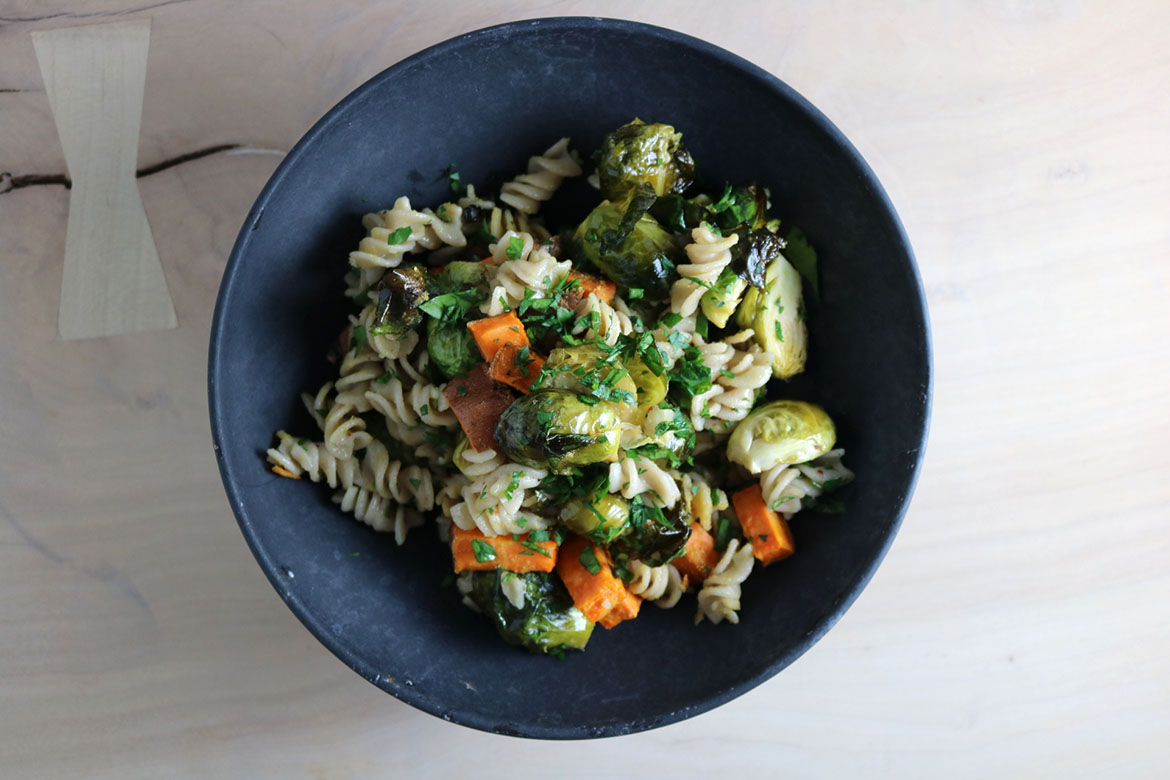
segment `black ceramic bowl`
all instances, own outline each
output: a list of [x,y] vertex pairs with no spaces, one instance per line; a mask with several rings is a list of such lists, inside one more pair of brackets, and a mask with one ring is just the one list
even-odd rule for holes
[[[409,704],[457,723],[497,733],[545,738],[585,738],[636,732],[687,718],[735,698],[785,668],[833,625],[868,581],[895,535],[916,478],[927,426],[930,389],[929,335],[923,294],[909,243],[881,186],[855,149],[822,114],[780,80],[724,50],[675,32],[622,21],[569,18],[514,23],[474,32],[432,47],[380,73],[328,112],[291,151],[257,199],[232,252],[221,286],[210,343],[209,390],[212,429],[223,480],[246,540],[275,588],[312,633],[358,674]],[[313,432],[297,395],[326,381],[333,369],[323,358],[346,318],[343,280],[348,254],[363,234],[360,216],[405,194],[418,204],[437,204],[447,196],[446,167],[455,162],[464,179],[487,193],[562,134],[588,153],[609,130],[635,117],[672,124],[682,131],[703,178],[716,185],[755,178],[772,189],[773,211],[787,223],[800,226],[820,252],[822,300],[810,310],[809,370],[783,394],[817,400],[832,414],[856,480],[848,489],[845,515],[796,518],[797,554],[748,578],[739,625],[692,625],[694,601],[673,610],[643,609],[639,619],[611,631],[597,630],[585,653],[569,653],[563,662],[502,644],[484,619],[461,606],[455,588],[440,586],[451,560],[428,527],[415,532],[404,547],[352,520],[331,504],[327,487],[271,476],[262,457],[277,428]]]

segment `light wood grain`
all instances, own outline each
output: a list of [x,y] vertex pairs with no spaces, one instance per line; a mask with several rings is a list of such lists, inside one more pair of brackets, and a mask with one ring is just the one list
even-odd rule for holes
[[135,172],[150,34],[149,18],[133,21],[34,31],[32,36],[45,87],[72,180],[57,331],[63,339],[87,338],[174,327],[178,324],[138,189]]
[[432,42],[509,18],[564,14],[623,15],[680,29],[736,51],[785,79],[827,113],[863,152],[889,191],[916,248],[931,307],[937,380],[932,434],[917,495],[889,557],[850,612],[812,651],[776,678],[715,712],[658,731],[591,744],[542,744],[492,737],[441,722],[404,706],[350,673],[308,635],[268,586],[243,543],[219,486],[206,423],[204,367],[211,308],[223,263],[248,207],[279,159],[267,154],[215,154],[138,179],[181,325],[175,330],[73,342],[56,341],[54,321],[69,194],[59,186],[27,186],[0,195],[0,574],[0,751],[8,777],[299,777],[310,778],[596,775],[946,778],[1053,777],[1163,778],[1170,774],[1170,312],[1170,100],[1169,10],[1161,4],[987,2],[959,4],[741,3],[353,4],[181,2],[132,13],[124,2],[6,4],[0,15],[0,91],[0,127],[0,173],[65,173],[28,32],[49,26],[153,18],[139,168],[223,143],[286,150],[322,112],[373,73]]

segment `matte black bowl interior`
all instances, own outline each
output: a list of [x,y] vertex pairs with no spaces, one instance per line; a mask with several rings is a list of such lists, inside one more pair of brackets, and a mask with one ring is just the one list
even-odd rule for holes
[[[570,18],[513,23],[475,32],[432,47],[380,73],[328,112],[286,157],[253,206],[228,262],[220,290],[210,344],[209,387],[212,430],[223,481],[245,537],[274,587],[314,635],[361,676],[413,706],[457,723],[498,733],[544,738],[586,738],[635,732],[678,721],[726,702],[776,674],[812,645],[836,621],[868,581],[887,549],[906,509],[921,459],[929,413],[930,359],[926,306],[909,242],[884,191],[856,150],[822,114],[778,79],[724,50],[675,32],[622,21]],[[756,179],[772,189],[773,211],[788,224],[800,225],[820,252],[823,300],[811,306],[809,371],[781,392],[819,401],[835,418],[847,463],[859,476],[846,492],[847,514],[796,518],[797,555],[750,576],[744,587],[740,625],[692,625],[694,598],[672,611],[646,607],[638,620],[611,631],[597,629],[586,653],[571,653],[562,661],[524,653],[500,642],[484,619],[461,606],[455,588],[439,586],[451,561],[430,527],[419,529],[402,548],[337,510],[324,486],[278,478],[268,471],[263,454],[278,427],[310,435],[314,430],[297,397],[332,376],[325,351],[345,322],[348,302],[342,296],[348,254],[363,234],[360,217],[406,193],[416,205],[437,204],[448,194],[444,171],[451,162],[486,194],[562,134],[588,154],[607,131],[635,117],[670,123],[682,131],[707,183]]]

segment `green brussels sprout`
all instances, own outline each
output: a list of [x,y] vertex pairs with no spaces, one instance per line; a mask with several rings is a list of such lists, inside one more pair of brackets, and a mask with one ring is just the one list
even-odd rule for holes
[[547,468],[554,473],[566,473],[575,467],[612,459],[617,455],[620,442],[620,421],[615,404],[563,389],[546,388],[537,390],[513,402],[502,414],[495,430],[496,440],[503,452],[515,462],[534,467]]
[[683,192],[692,184],[694,176],[694,160],[681,142],[682,135],[669,125],[645,123],[636,119],[605,136],[600,148],[598,163],[598,177],[603,197],[610,200],[624,199],[631,189],[641,183],[650,184],[658,196]]
[[727,454],[729,460],[744,466],[754,475],[783,464],[803,463],[818,458],[833,448],[836,441],[835,427],[831,418],[820,406],[802,401],[778,400],[757,408],[738,424],[728,441]]
[[637,391],[637,402],[640,407],[651,407],[656,406],[664,400],[667,394],[668,384],[665,378],[654,373],[640,357],[635,356],[624,362]]
[[691,532],[691,519],[685,501],[678,501],[674,508],[667,510],[646,502],[638,495],[630,503],[629,530],[614,539],[609,548],[616,563],[623,564],[630,559],[636,559],[651,567],[660,566],[681,555]]
[[420,265],[408,265],[387,270],[378,285],[378,295],[372,327],[372,334],[399,336],[421,324],[423,313],[419,307],[430,298],[427,273]]
[[735,315],[740,327],[753,329],[756,343],[772,357],[773,375],[786,380],[804,370],[806,356],[807,330],[804,320],[801,276],[779,253],[767,266],[764,291],[754,287],[749,289]]
[[447,293],[464,291],[475,289],[487,290],[490,270],[486,264],[480,262],[460,261],[452,261],[445,266],[436,278],[436,284],[440,293]]
[[470,331],[462,323],[445,323],[433,318],[428,318],[426,348],[431,360],[442,372],[449,379],[464,375],[483,359]]
[[732,268],[727,267],[722,272],[714,285],[704,292],[700,300],[701,309],[709,321],[717,327],[725,327],[728,321],[738,306],[742,297],[748,286],[748,282],[737,274]]
[[637,396],[637,387],[631,371],[627,371],[621,362],[609,359],[611,354],[590,343],[575,346],[552,349],[542,369],[542,387],[557,388],[585,394],[591,394],[613,401],[633,403]]
[[636,219],[625,219],[632,212],[638,215],[638,208],[645,202],[636,200],[625,206],[604,201],[593,210],[579,226],[574,236],[583,258],[598,268],[604,275],[626,289],[640,288],[647,299],[660,300],[668,295],[676,264],[682,257],[682,249],[669,232],[665,230],[643,209]]
[[[551,652],[566,648],[583,650],[591,635],[594,625],[574,606],[571,598],[559,579],[542,572],[518,573],[497,570],[472,572],[469,597],[489,620],[503,639],[510,644],[522,646],[533,652]],[[518,577],[523,583],[524,605],[519,609],[508,599],[503,590],[505,581]]]
[[568,528],[579,535],[587,536],[597,543],[606,545],[629,529],[630,511],[629,503],[619,495],[608,493],[601,493],[596,495],[570,500],[561,511],[559,520]]

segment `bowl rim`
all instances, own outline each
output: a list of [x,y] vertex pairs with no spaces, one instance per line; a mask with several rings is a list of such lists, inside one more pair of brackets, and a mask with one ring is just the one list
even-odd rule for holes
[[[208,405],[214,453],[228,500],[243,536],[270,584],[302,624],[333,654],[363,678],[412,707],[454,723],[483,731],[530,738],[567,740],[617,736],[665,726],[714,709],[751,690],[779,673],[819,641],[842,617],[871,580],[897,535],[920,476],[930,426],[934,378],[930,319],[926,297],[914,252],[901,220],[885,190],[862,155],[828,117],[788,84],[764,69],[719,46],[687,34],[659,26],[615,18],[584,16],[560,16],[512,21],[474,30],[432,45],[393,64],[359,85],[318,119],[285,156],[258,195],[243,222],[224,269],[215,304],[208,351]],[[478,713],[449,710],[414,687],[391,684],[360,656],[333,640],[323,624],[282,584],[278,565],[263,549],[237,486],[237,476],[229,470],[221,444],[230,437],[215,376],[221,363],[225,312],[243,256],[273,192],[281,186],[287,174],[322,134],[345,114],[350,106],[405,68],[446,56],[452,49],[534,28],[648,35],[694,51],[742,73],[801,112],[838,145],[861,176],[859,185],[871,190],[889,218],[894,240],[906,254],[910,276],[919,304],[925,350],[921,416],[922,430],[906,489],[887,534],[871,561],[857,572],[825,615],[791,648],[747,678],[684,708],[639,719],[593,725],[552,726],[536,723],[503,725]]]

